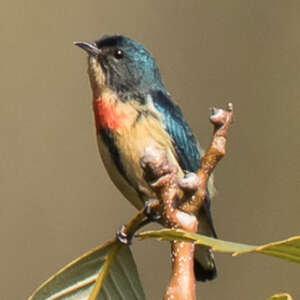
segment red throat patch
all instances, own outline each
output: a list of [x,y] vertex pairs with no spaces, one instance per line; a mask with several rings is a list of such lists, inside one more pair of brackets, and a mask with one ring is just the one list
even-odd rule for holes
[[95,120],[96,127],[98,131],[104,129],[116,130],[121,126],[122,122],[122,121],[126,116],[124,112],[122,111],[118,111],[118,110],[115,103],[109,103],[109,102],[104,100],[104,99],[99,98],[94,100],[93,104]]

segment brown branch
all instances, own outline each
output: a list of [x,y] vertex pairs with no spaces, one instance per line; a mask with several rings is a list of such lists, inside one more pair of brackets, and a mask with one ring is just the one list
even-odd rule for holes
[[[232,103],[229,103],[226,110],[214,108],[212,108],[211,113],[210,120],[214,127],[214,131],[211,143],[204,155],[201,159],[201,168],[197,171],[198,179],[198,188],[195,194],[188,199],[184,199],[181,204],[179,208],[184,211],[190,214],[196,214],[199,210],[206,196],[207,189],[206,189],[209,178],[215,168],[217,164],[225,154],[226,150],[226,146],[228,131],[229,127],[233,120],[233,107]],[[180,182],[178,182],[184,190],[185,186]]]
[[[179,200],[180,191],[177,182],[177,168],[169,163],[165,151],[155,147],[146,147],[141,163],[141,164],[145,171],[145,177],[151,184],[152,189],[156,192],[158,199],[162,200],[163,213],[162,216],[162,223],[166,226],[173,228],[180,228],[192,232],[196,232],[198,223],[196,217],[187,214],[177,209]],[[172,277],[164,299],[169,300],[173,299],[190,300],[196,299],[195,290],[195,281],[193,267],[193,263],[194,245],[191,243],[173,241],[171,246],[172,260]]]
[[133,234],[138,230],[145,219],[146,217],[144,214],[144,209],[140,209],[137,214],[125,225],[124,226],[124,234],[128,235],[129,237],[132,233]]
[[[206,196],[206,188],[209,177],[219,161],[225,154],[225,148],[228,130],[233,118],[233,105],[229,104],[227,110],[213,108],[210,120],[214,126],[214,132],[211,144],[202,158],[201,169],[196,174],[189,174],[183,178],[178,179],[177,174],[177,168],[169,163],[165,151],[156,147],[147,147],[144,151],[141,161],[141,165],[144,170],[144,174],[145,178],[161,201],[162,205],[162,221],[163,225],[173,228],[180,228],[190,232],[196,232],[198,225],[196,215]],[[193,264],[194,250],[194,244],[186,242],[173,241],[171,246],[172,252],[172,276],[163,300],[196,300],[195,287],[195,281]]]

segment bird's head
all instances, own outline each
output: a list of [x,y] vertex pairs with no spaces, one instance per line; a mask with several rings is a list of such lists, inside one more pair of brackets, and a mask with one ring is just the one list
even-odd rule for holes
[[86,51],[89,55],[88,63],[89,65],[89,74],[93,90],[96,97],[101,95],[101,91],[106,87],[108,87],[119,95],[120,98],[125,101],[129,98],[135,97],[145,99],[145,95],[152,89],[163,89],[160,73],[155,60],[142,44],[141,44],[121,35],[104,35],[101,39],[91,42],[75,42],[75,44]]

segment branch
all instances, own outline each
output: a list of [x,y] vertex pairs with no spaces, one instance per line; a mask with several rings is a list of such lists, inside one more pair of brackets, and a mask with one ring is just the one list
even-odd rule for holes
[[[141,165],[145,172],[145,178],[150,184],[152,188],[156,193],[157,197],[162,201],[163,212],[162,217],[162,222],[165,226],[173,228],[181,228],[191,232],[196,232],[198,223],[196,217],[187,214],[177,209],[180,198],[179,197],[180,191],[177,181],[177,168],[169,163],[165,151],[159,148],[150,146],[146,148],[141,161]],[[164,299],[174,299],[187,300],[196,299],[195,290],[195,281],[193,267],[194,244],[190,243],[172,241],[172,277]]]
[[[226,110],[213,107],[211,111],[210,121],[214,126],[213,137],[210,145],[201,159],[201,168],[197,171],[198,179],[198,188],[194,195],[188,199],[184,199],[181,204],[179,208],[187,213],[192,214],[197,214],[202,204],[206,197],[207,189],[206,189],[209,178],[216,166],[218,162],[222,159],[226,152],[226,145],[229,126],[230,126],[233,120],[233,107],[232,103],[229,103]],[[184,180],[180,182],[182,188],[185,189],[186,188]]]
[[[190,174],[179,180],[177,176],[178,171],[177,167],[169,163],[166,152],[160,148],[152,146],[145,149],[141,160],[141,165],[144,170],[144,176],[162,203],[162,221],[163,225],[173,228],[180,228],[190,232],[196,232],[198,225],[196,215],[206,196],[206,188],[209,177],[219,161],[225,154],[225,148],[228,129],[233,119],[233,105],[229,104],[227,110],[213,108],[210,120],[214,126],[214,132],[211,144],[202,158],[201,169],[197,172],[197,176]],[[186,242],[173,241],[171,246],[172,250],[172,276],[163,300],[192,300],[196,299],[194,270],[193,266],[194,244]]]

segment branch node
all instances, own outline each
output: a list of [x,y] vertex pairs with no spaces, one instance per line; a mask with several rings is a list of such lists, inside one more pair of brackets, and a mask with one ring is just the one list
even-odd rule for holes
[[[196,174],[192,173],[188,173],[182,178],[178,178],[178,171],[177,167],[169,163],[166,152],[161,148],[153,146],[146,147],[142,155],[140,163],[144,171],[144,178],[150,185],[155,192],[162,205],[163,211],[163,215],[160,222],[165,226],[173,228],[181,228],[190,232],[196,232],[198,225],[197,215],[199,210],[204,202],[207,195],[207,184],[211,174],[219,161],[225,154],[227,136],[229,127],[233,120],[233,103],[228,103],[227,108],[223,110],[212,106],[210,120],[214,127],[213,137],[210,145],[201,160],[201,168]],[[172,241],[172,275],[164,300],[196,300],[195,287],[195,280],[193,264],[194,248],[194,243]]]

